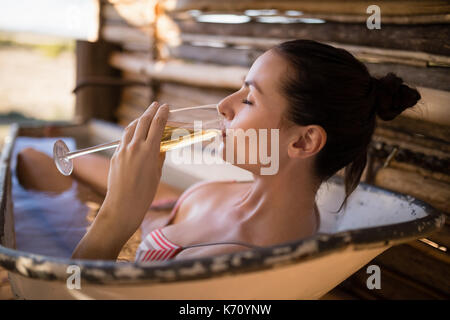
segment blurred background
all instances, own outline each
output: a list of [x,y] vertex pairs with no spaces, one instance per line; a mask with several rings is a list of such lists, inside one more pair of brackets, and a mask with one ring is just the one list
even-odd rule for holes
[[30,33],[20,33],[0,31],[0,130],[2,137],[8,129],[8,124],[15,121],[22,122],[33,120],[73,120],[74,110],[75,97],[72,93],[75,83],[75,41],[71,39]]

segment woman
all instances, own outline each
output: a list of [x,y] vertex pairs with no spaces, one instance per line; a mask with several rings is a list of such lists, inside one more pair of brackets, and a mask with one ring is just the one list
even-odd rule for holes
[[[279,129],[279,171],[273,175],[260,175],[261,163],[237,165],[253,173],[254,181],[241,183],[215,182],[197,184],[185,192],[170,218],[152,220],[144,216],[154,197],[159,182],[164,155],[159,153],[159,142],[168,114],[167,107],[153,103],[145,113],[126,128],[119,147],[111,159],[105,200],[92,226],[73,252],[73,258],[92,259],[116,259],[120,249],[141,224],[148,234],[140,246],[136,257],[137,261],[148,261],[212,255],[248,249],[253,246],[268,246],[312,236],[318,232],[319,223],[315,197],[320,185],[339,170],[345,168],[346,199],[358,184],[366,162],[367,148],[374,130],[376,114],[383,120],[391,120],[407,108],[414,106],[420,98],[419,93],[403,84],[401,79],[391,73],[380,79],[373,78],[365,66],[345,50],[308,40],[294,40],[277,45],[260,56],[252,66],[240,90],[225,98],[218,105],[219,112],[225,117],[227,129]],[[220,241],[221,245],[195,245]]]

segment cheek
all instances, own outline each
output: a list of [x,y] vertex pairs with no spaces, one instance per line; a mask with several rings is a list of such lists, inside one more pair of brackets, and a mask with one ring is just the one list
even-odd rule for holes
[[[282,147],[280,144],[281,141],[280,132],[277,128],[259,128],[255,126],[244,127],[237,128],[243,130],[238,130],[235,128],[229,132],[227,136],[223,138],[219,148],[223,160],[234,163],[238,165],[240,164],[259,165],[261,161],[263,164],[267,164],[267,159],[271,157],[274,152],[279,153]],[[230,153],[227,157],[227,149]]]
[[[260,157],[262,144],[264,144],[263,154],[270,154],[275,149],[272,145],[271,134],[271,129],[277,129],[279,117],[279,115],[267,112],[264,108],[256,106],[251,106],[240,110],[231,123],[229,129],[233,129],[226,137],[222,138],[222,143],[220,144],[219,151],[222,156],[222,159],[226,161],[227,157],[227,148],[232,154],[228,155],[228,160],[233,159],[235,165],[239,159],[245,159],[245,163],[249,163],[252,156],[258,164]],[[245,133],[254,134],[256,143],[251,143],[249,138],[241,139]],[[279,131],[276,137],[276,152],[281,151],[279,144],[281,138]],[[260,140],[262,136],[260,128],[265,130],[265,139]],[[237,138],[240,134],[241,138]]]

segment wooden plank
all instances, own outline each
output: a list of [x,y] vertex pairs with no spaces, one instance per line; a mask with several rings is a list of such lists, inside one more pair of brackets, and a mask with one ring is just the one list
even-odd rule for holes
[[168,46],[168,50],[170,57],[180,59],[198,61],[208,63],[213,63],[225,65],[235,65],[247,67],[251,66],[258,56],[262,54],[263,50],[251,49],[219,48],[204,46],[196,46],[183,44],[178,46]]
[[375,178],[375,183],[377,186],[405,194],[408,194],[424,201],[437,209],[450,215],[450,188],[449,184],[433,179],[428,179],[416,173],[399,170],[387,167],[378,171]]
[[427,68],[403,65],[402,64],[384,63],[365,63],[372,76],[377,77],[385,76],[387,73],[392,72],[396,74],[403,79],[406,83],[411,85],[432,88],[440,90],[450,91],[450,68]]
[[450,175],[439,172],[433,171],[431,171],[415,165],[407,163],[399,162],[395,160],[392,160],[389,165],[392,168],[413,172],[419,174],[425,178],[428,179],[434,179],[450,185]]
[[429,240],[433,242],[439,246],[447,249],[447,254],[450,254],[450,223],[449,219],[446,219],[446,223],[442,228],[431,235],[427,236],[425,239]]
[[[450,100],[450,93],[433,89],[418,87],[419,91],[423,96],[422,102],[416,107],[410,110],[404,112],[403,116],[418,118],[416,122],[426,124],[423,120],[428,121],[437,122],[441,124],[447,125],[449,120],[448,114],[450,109],[447,107]],[[123,56],[117,55],[113,63],[119,68],[123,70],[133,70],[137,73],[142,72],[147,72],[155,66],[148,66],[149,62],[144,56],[135,57]],[[239,75],[243,76],[247,71],[243,67],[238,73],[234,74],[232,72],[226,73],[229,78],[228,83],[235,83],[228,86],[232,89],[239,89],[241,85]],[[167,76],[180,82],[189,84],[192,83],[189,77],[184,74],[189,75],[189,71],[185,72],[182,67],[179,73],[172,76],[168,75]],[[429,134],[433,132],[438,133],[438,129],[443,127],[430,124],[423,130],[415,132],[420,135]],[[156,78],[161,79],[165,77],[163,68],[160,70],[161,76],[157,73],[151,74]],[[195,81],[204,86],[208,86],[208,81],[206,79]],[[221,74],[220,66],[214,65],[213,69],[216,74]],[[185,64],[181,62],[181,65],[188,67],[188,69],[196,69],[196,66],[192,64]],[[442,139],[447,137],[449,134],[441,130],[443,132],[437,136]],[[208,65],[203,65],[204,68],[197,69],[209,69]],[[209,78],[210,73],[206,72],[205,77]],[[413,127],[418,129],[418,124]],[[199,76],[203,72],[199,71]],[[395,119],[392,123],[399,120]],[[412,138],[416,140],[417,136]],[[177,71],[172,69],[175,73]]]
[[319,300],[356,300],[359,298],[346,290],[344,290],[338,286],[333,289],[320,298]]
[[406,132],[398,131],[393,128],[376,127],[373,140],[385,143],[392,146],[397,146],[401,148],[409,150],[418,154],[422,154],[435,157],[439,159],[448,159],[448,154],[450,149],[450,145],[444,141],[433,140]]
[[[409,65],[426,67],[439,66],[450,66],[450,57],[414,51],[396,50],[354,45],[350,45],[333,42],[323,42],[335,47],[345,49],[362,61],[373,62],[375,61],[381,63],[392,62]],[[237,47],[241,49],[245,48],[251,50],[265,51],[278,44],[292,39],[282,38],[278,39],[232,36],[222,36],[198,34],[191,34],[181,33],[179,36],[181,41],[185,44],[192,44],[198,46],[209,46],[214,48]]]
[[[364,53],[356,53],[354,57],[365,63],[372,75],[376,77],[381,77],[385,75],[389,72],[394,72],[406,82],[412,85],[450,91],[450,73],[448,68],[427,68],[427,62],[422,60],[408,59],[404,57],[375,55],[366,52]],[[188,60],[226,65],[237,65],[246,67],[250,67],[256,58],[264,52],[257,49],[224,48],[201,45],[193,45],[183,44],[178,46],[168,46],[168,51],[172,58],[176,58]],[[445,120],[450,123],[450,116]],[[426,97],[433,97],[431,94]],[[438,99],[433,98],[435,102]],[[441,117],[436,118],[443,119]]]
[[144,108],[140,108],[129,104],[124,102],[122,102],[118,109],[116,111],[116,115],[118,119],[130,121],[140,117],[145,110]]
[[402,244],[391,248],[373,260],[374,263],[379,265],[382,271],[385,267],[390,270],[394,271],[407,277],[416,283],[422,286],[430,289],[448,297],[450,293],[450,284],[447,279],[450,279],[450,270],[448,264],[435,259],[432,259],[422,252],[406,244]]
[[243,24],[207,23],[180,20],[175,22],[183,33],[196,34],[206,34],[220,36],[259,37],[263,34],[265,38],[290,39],[310,39],[325,42],[335,42],[350,45],[355,45],[379,48],[427,52],[445,56],[450,55],[450,48],[447,44],[450,37],[450,29],[446,24],[412,25],[405,26],[384,24],[380,30],[369,30],[365,24],[328,22],[315,24],[303,23],[290,23],[286,24],[274,23],[264,23],[250,22]]
[[427,238],[410,242],[406,243],[415,249],[420,251],[432,259],[438,260],[449,265],[450,267],[450,254],[447,250],[447,247],[439,246],[435,246],[438,244],[431,241]]
[[131,26],[140,27],[146,26],[150,26],[155,20],[155,6],[158,1],[144,0],[138,0],[136,1],[108,1],[103,5],[102,10],[102,17],[108,22],[124,22]]
[[[129,72],[125,70],[122,73],[122,78],[126,79],[127,80],[132,80],[146,82],[150,81],[150,78],[147,74]],[[144,57],[143,55],[142,58],[146,59],[145,55]]]
[[172,106],[177,108],[180,107],[187,107],[217,103],[221,100],[233,92],[228,90],[212,89],[208,89],[189,86],[171,83],[161,83],[160,89],[158,93],[158,98],[161,102],[168,103]]
[[[444,132],[441,128],[446,127],[446,137],[450,137],[450,92],[448,91],[438,90],[434,88],[417,87],[421,97],[418,108],[408,109],[402,114],[409,118],[413,118],[417,120],[416,123],[419,122],[423,123],[423,120],[434,123],[433,128],[429,128],[427,132],[435,132],[437,136],[439,136],[438,131]],[[440,137],[443,141],[447,138]],[[434,124],[440,124],[437,126]]]
[[131,87],[125,87],[127,88],[123,88],[122,93],[121,102],[130,103],[136,105],[141,106],[144,108],[148,106],[152,101],[151,101],[153,94],[151,88]]
[[[370,1],[354,0],[349,1],[327,0],[323,1],[303,0],[281,0],[277,1],[271,0],[232,0],[224,1],[202,0],[165,0],[163,3],[164,9],[168,11],[181,11],[194,10],[227,12],[232,11],[240,11],[252,9],[296,10],[308,13],[358,14],[365,13],[368,7],[374,3]],[[380,8],[384,16],[401,15],[436,14],[450,11],[450,6],[448,1],[438,0],[429,0],[425,2],[417,0],[380,0],[376,3]]]
[[[377,120],[377,127],[384,128],[397,132],[407,133],[414,137],[407,139],[409,141],[417,141],[416,138],[422,139],[433,140],[441,142],[447,142],[448,138],[450,135],[450,126],[445,122],[441,124],[431,121],[440,116],[447,117],[450,110],[446,110],[450,104],[450,100],[445,99],[439,105],[429,101],[426,97],[422,97],[422,99],[426,99],[425,104],[430,106],[424,109],[423,105],[418,106],[418,110],[416,110],[416,117],[412,118],[410,114],[405,111],[401,115],[390,121],[384,121],[380,119]],[[432,146],[438,148],[442,147],[441,143]],[[445,152],[450,152],[450,148],[448,149],[444,149]],[[420,93],[423,93],[422,88],[419,88]],[[419,144],[423,145],[419,139]]]
[[153,27],[138,27],[140,28],[118,25],[111,25],[107,24],[102,27],[101,32],[101,36],[104,40],[115,43],[119,43],[125,47],[129,50],[144,51],[148,51],[152,48],[153,42],[152,38],[153,36]]
[[176,60],[170,61],[160,61],[156,62],[148,61],[130,53],[125,53],[115,52],[110,57],[109,61],[111,65],[119,69],[139,73],[144,73],[152,77],[152,79],[157,79],[163,81],[183,83],[195,86],[218,88],[235,89],[241,87],[243,81],[249,69],[237,66],[224,66],[209,64],[194,64]]
[[92,42],[97,42],[100,22],[100,9],[98,0],[68,0],[64,1],[56,0],[37,1],[33,0],[17,0],[13,1],[5,0],[0,0],[0,30],[4,30],[18,32],[24,32],[39,33],[80,40],[86,40]]
[[152,88],[142,87],[128,87],[123,89],[123,93],[133,97],[137,97],[143,101],[150,101],[151,103],[151,100],[154,95]]
[[[321,13],[315,14],[289,10],[290,11],[266,10],[251,10],[247,11],[227,11],[226,13],[219,11],[210,11],[204,12],[204,14],[211,15],[217,14],[246,15],[256,21],[260,17],[271,17],[291,19],[317,19],[335,22],[346,23],[366,23],[368,16],[367,12],[361,12],[358,14],[349,14]],[[391,24],[399,24],[403,25],[408,24],[425,24],[450,23],[450,14],[443,13],[438,14],[416,15],[407,16],[403,15],[395,16],[382,16],[382,23]],[[201,14],[197,11],[193,12],[189,11],[177,11],[175,12],[168,12],[167,14],[176,19],[183,20],[193,20]]]
[[186,43],[209,43],[213,45],[220,45],[234,47],[238,46],[241,47],[247,47],[255,49],[265,50],[269,49],[273,46],[285,41],[291,40],[291,38],[284,38],[286,37],[278,38],[254,37],[239,36],[227,35],[223,34],[219,35],[215,35],[199,33],[189,33],[184,31],[186,30],[181,30],[182,32],[177,36],[181,42]]
[[381,288],[369,290],[366,283],[369,276],[367,273],[367,268],[370,264],[375,264],[372,260],[371,262],[359,270],[346,280],[339,286],[352,293],[354,291],[365,299],[367,295],[371,299],[384,299],[393,300],[404,299],[408,300],[425,299],[444,299],[445,295],[430,288],[424,286],[398,272],[393,271],[384,266],[380,266],[381,279]]
[[[77,41],[76,49],[77,69],[76,76],[78,85],[90,77],[105,77],[120,78],[120,72],[110,66],[107,62],[108,57],[113,50],[117,50],[117,46],[106,42],[89,43],[84,41]],[[85,120],[93,118],[103,119],[110,121],[114,121],[114,111],[119,102],[120,92],[117,87],[109,86],[95,87],[85,87],[77,91],[76,98],[76,114],[77,120]]]
[[[224,79],[217,82],[212,86],[217,87],[233,88],[236,89],[240,88],[242,79],[248,71],[248,68],[238,66],[222,67],[216,64],[188,64],[182,61],[171,61],[158,63],[162,68],[155,69],[155,64],[146,62],[130,54],[123,54],[117,53],[112,56],[110,62],[125,70],[131,67],[138,72],[144,72],[162,80],[167,80],[180,81],[203,86],[207,85],[205,79],[201,80],[202,74],[209,79],[211,74],[208,70],[220,72],[224,73]],[[450,74],[444,69],[440,69],[418,68],[410,66],[404,66],[384,64],[367,64],[373,75],[384,75],[391,71],[395,72],[406,81],[415,85],[440,86],[450,90]],[[185,79],[185,71],[191,71],[198,77],[191,80]],[[209,59],[213,59],[213,55],[205,53],[209,56]],[[213,52],[215,48],[209,48],[209,52]],[[445,102],[447,97],[440,100]],[[215,51],[219,54],[219,49]],[[234,70],[237,72],[235,75]]]

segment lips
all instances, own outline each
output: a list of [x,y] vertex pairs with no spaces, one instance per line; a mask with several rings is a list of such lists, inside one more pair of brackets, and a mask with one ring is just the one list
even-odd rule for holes
[[228,126],[226,122],[225,124],[225,121],[221,123],[221,129],[222,137],[225,138],[226,136],[226,131]]

